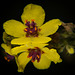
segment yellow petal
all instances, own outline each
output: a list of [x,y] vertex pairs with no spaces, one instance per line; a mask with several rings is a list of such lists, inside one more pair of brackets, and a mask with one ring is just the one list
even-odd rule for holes
[[16,56],[15,55],[15,60],[18,68],[18,72],[24,72],[24,67],[21,66],[18,61],[18,57]]
[[10,20],[6,21],[3,25],[3,29],[4,28],[6,33],[12,36],[16,37],[20,37],[25,35],[24,28],[25,28],[25,24],[24,26],[21,22],[14,20]]
[[31,19],[34,19],[36,24],[39,26],[43,24],[45,16],[45,13],[42,7],[38,5],[33,4],[29,4],[24,8],[23,13],[21,16],[22,21],[25,23],[25,20],[31,21]]
[[55,63],[60,62],[62,62],[60,60],[60,56],[57,52],[56,49],[49,49],[51,50],[47,51],[48,52],[44,54],[49,58],[47,59],[49,59]]
[[6,52],[11,55],[12,55],[11,52],[11,46],[9,45],[8,47],[6,44],[2,43],[1,46],[5,51]]
[[42,51],[46,53],[49,53],[49,49],[47,47],[43,47],[45,48],[42,48]]
[[47,36],[55,33],[58,29],[62,22],[58,19],[53,19],[47,22],[39,28],[41,29],[40,34],[40,35],[45,36]]
[[44,37],[40,36],[38,37],[23,37],[15,39],[14,38],[11,42],[11,44],[18,44],[19,45],[31,43],[36,44],[37,43],[41,44],[42,43],[46,43],[52,40],[51,39],[50,37]]
[[13,39],[11,42],[11,44],[19,44],[17,45],[27,44],[31,42],[30,38],[26,37],[20,37],[22,38]]
[[24,45],[22,46],[15,47],[11,49],[11,53],[14,55],[18,55],[16,54],[27,51],[28,47],[29,46]]
[[48,37],[39,36],[31,39],[32,41],[32,43],[46,43],[52,40],[50,39],[52,38]]
[[45,57],[43,53],[41,56],[40,62],[38,63],[37,61],[33,62],[33,65],[38,69],[48,69],[50,66],[51,62],[46,56]]
[[18,58],[18,62],[20,66],[20,68],[21,66],[23,70],[24,70],[26,66],[30,60],[31,59],[27,58],[28,54],[27,52],[23,52],[25,53],[21,53]]

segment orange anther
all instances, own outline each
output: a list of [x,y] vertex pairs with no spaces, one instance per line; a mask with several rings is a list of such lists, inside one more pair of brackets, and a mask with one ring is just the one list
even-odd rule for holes
[[29,32],[32,33],[32,31]]
[[7,57],[5,55],[4,59],[7,60]]
[[37,30],[36,26],[35,28],[35,32]]
[[9,58],[7,61],[10,62]]
[[32,59],[32,55],[31,57],[28,58]]
[[37,56],[39,58],[40,58],[38,54]]
[[31,21],[36,21],[33,19],[31,19]]
[[27,23],[27,20],[25,20],[25,23]]
[[24,30],[27,31],[26,27]]

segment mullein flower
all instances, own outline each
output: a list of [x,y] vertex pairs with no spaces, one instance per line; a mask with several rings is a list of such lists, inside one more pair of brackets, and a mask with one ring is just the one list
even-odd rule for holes
[[[28,63],[28,62],[30,62],[30,60],[37,69],[48,69],[51,63],[52,60],[56,64],[56,63],[59,63],[63,61],[61,60],[60,55],[57,53],[56,49],[48,49],[47,47],[45,47],[47,44],[38,44],[36,43],[36,44],[28,44],[28,45],[22,45],[22,46],[18,46],[11,49],[11,51],[13,55],[17,55],[20,54],[17,59],[17,62],[19,63],[23,70],[22,71],[24,71],[24,69]],[[19,72],[19,69],[18,72]],[[22,72],[20,71],[20,72]],[[21,53],[21,54],[20,53]],[[20,68],[19,68],[20,69]]]
[[[58,30],[58,29],[62,22],[58,19],[53,19],[44,24],[43,24],[45,17],[45,12],[41,6],[33,4],[29,4],[24,8],[23,15],[22,13],[21,18],[23,23],[20,22],[12,19],[13,20],[10,20],[6,21],[3,25],[3,27],[5,31],[9,36],[13,37],[9,42],[5,44],[6,46],[6,49],[4,48],[7,52],[8,49],[7,48],[9,45],[13,46],[14,44],[14,48],[10,47],[12,48],[10,50],[12,54],[15,58],[18,68],[18,72],[23,72],[25,67],[30,60],[32,61],[34,66],[39,69],[45,69],[49,68],[49,67],[51,63],[52,60],[55,63],[63,61],[60,58],[60,56],[55,49],[49,49],[46,47],[44,46],[48,45],[44,43],[46,43],[52,40],[51,39],[50,37],[46,37],[53,34]],[[9,54],[10,52],[8,51],[7,53]],[[17,45],[21,45],[22,46],[17,46]],[[16,46],[18,47],[15,47]]]
[[[58,61],[58,63],[61,62],[62,62],[62,61],[59,54],[57,53],[56,49],[49,49],[46,47],[45,46],[49,45],[47,44],[41,44],[43,43],[39,44],[38,42],[41,40],[37,40],[37,42],[37,44],[34,40],[32,44],[30,43],[19,46],[16,46],[16,44],[13,48],[11,44],[12,43],[10,43],[12,39],[11,40],[11,36],[8,36],[4,31],[3,33],[3,39],[4,43],[1,44],[2,48],[5,50],[6,56],[4,56],[5,60],[9,61],[8,62],[14,59],[15,58],[16,63],[18,67],[18,72],[24,72],[24,70],[26,66],[29,61],[33,62],[33,65],[38,69],[48,69],[51,64],[51,60],[52,61],[56,64]],[[9,40],[7,39],[10,38]]]
[[[24,40],[26,40],[27,43],[30,39],[30,38],[33,39],[33,40],[30,41],[33,41],[34,40],[34,36],[35,38],[35,39],[39,40],[43,39],[44,40],[50,41],[52,39],[49,37],[45,37],[47,36],[55,33],[61,24],[62,22],[58,19],[53,19],[49,21],[44,24],[43,24],[45,17],[45,12],[41,6],[33,4],[28,4],[24,9],[22,16],[21,14],[21,18],[23,22],[22,24],[21,22],[11,19],[13,20],[10,20],[6,21],[3,25],[3,27],[6,33],[10,35],[15,37],[16,38],[20,38],[20,42]],[[17,43],[19,42],[15,42],[16,40],[13,42],[12,43],[12,44]]]

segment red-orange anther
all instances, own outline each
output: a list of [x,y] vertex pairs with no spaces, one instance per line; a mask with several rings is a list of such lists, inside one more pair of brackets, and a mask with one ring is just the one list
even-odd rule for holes
[[27,23],[27,20],[25,20],[25,23]]
[[31,19],[31,21],[36,21],[33,19]]

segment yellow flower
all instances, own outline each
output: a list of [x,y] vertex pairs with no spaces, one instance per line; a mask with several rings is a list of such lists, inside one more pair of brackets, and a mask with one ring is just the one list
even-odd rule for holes
[[[28,62],[31,61],[32,61],[34,66],[38,69],[45,69],[49,68],[49,67],[51,63],[52,60],[54,63],[60,62],[63,60],[61,60],[59,55],[55,49],[50,49],[50,50],[46,47],[45,46],[49,44],[39,44],[38,42],[41,40],[37,40],[37,43],[34,41],[31,45],[31,43],[26,44],[12,48],[11,46],[12,46],[10,42],[8,44],[7,41],[8,40],[5,40],[8,36],[4,31],[3,36],[4,43],[1,44],[2,47],[8,55],[8,56],[4,58],[8,61],[8,62],[14,58],[15,58],[16,63],[18,67],[18,72],[24,72],[24,69]],[[7,44],[3,44],[6,43],[7,43]],[[17,55],[20,54],[19,56]]]
[[[23,23],[20,22],[12,19],[13,20],[10,20],[6,21],[3,25],[3,27],[6,33],[11,36],[15,37],[15,39],[13,38],[9,41],[9,44],[8,45],[4,44],[1,44],[4,46],[2,46],[8,54],[12,55],[14,56],[18,67],[18,72],[23,72],[25,67],[30,60],[32,61],[34,66],[39,69],[45,69],[49,68],[49,67],[51,63],[52,60],[55,63],[63,61],[60,58],[60,56],[55,49],[50,49],[50,50],[46,47],[44,47],[48,44],[44,44],[50,41],[51,39],[50,37],[46,37],[53,34],[58,30],[58,29],[62,22],[58,19],[53,19],[49,21],[44,24],[43,24],[45,17],[45,12],[41,6],[33,4],[29,4],[24,8],[23,15],[22,13],[21,18]],[[7,47],[10,45],[11,47],[11,44],[16,44],[20,45],[22,46],[18,46],[13,48]],[[8,42],[4,39],[4,40],[6,43]],[[10,42],[11,40],[11,42],[10,44]],[[19,57],[18,55],[19,53]],[[10,53],[11,51],[11,54]]]
[[[50,51],[47,47],[43,47],[47,45],[48,44],[27,44],[29,45],[24,45],[15,47],[11,49],[11,51],[13,55],[18,55],[16,54],[22,53],[18,56],[17,61],[22,69],[23,72],[24,70],[24,69],[28,63],[29,61],[33,62],[33,65],[38,69],[48,69],[51,63],[52,60],[56,65],[57,61],[58,63],[61,62],[62,62],[62,61],[59,54],[57,53],[56,49],[50,49]],[[20,71],[18,70],[18,72],[22,72]],[[20,69],[20,68],[19,67],[19,69]]]
[[[4,29],[7,34],[18,38],[19,36],[20,38],[20,42],[24,41],[25,40],[27,41],[25,43],[29,41],[31,37],[32,40],[30,41],[33,41],[32,37],[35,37],[37,41],[38,40],[41,40],[42,39],[44,43],[49,41],[52,39],[48,37],[45,36],[47,36],[55,33],[61,24],[62,22],[58,19],[53,19],[49,21],[44,24],[43,24],[45,17],[45,12],[41,6],[33,4],[29,4],[24,8],[23,13],[21,16],[22,21],[23,23],[20,22],[12,19],[13,20],[9,20],[4,23],[3,26]],[[15,43],[16,39],[13,43],[12,41],[12,44],[16,43],[16,41]],[[18,42],[17,43],[18,45]]]

